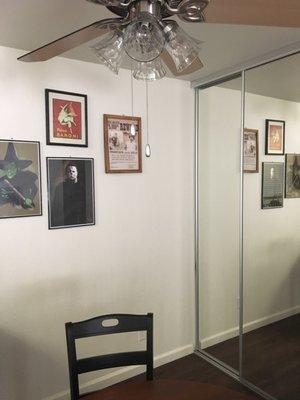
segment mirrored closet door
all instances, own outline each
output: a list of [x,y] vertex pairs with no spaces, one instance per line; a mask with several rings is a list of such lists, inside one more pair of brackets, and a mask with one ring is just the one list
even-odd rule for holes
[[243,342],[243,378],[274,398],[282,400],[300,400],[300,222],[300,53],[247,71],[245,75],[245,160],[249,164],[244,176],[244,194],[243,198],[244,222],[243,240],[244,255],[243,260],[244,290],[243,303],[244,307]]
[[199,261],[200,271],[199,288],[200,304],[199,345],[206,354],[220,361],[237,372],[239,365],[239,266],[239,203],[240,181],[240,143],[241,121],[241,76],[199,91],[198,101],[199,117],[199,134],[198,138],[199,164],[198,174],[199,194],[198,200],[199,204]]
[[197,303],[198,329],[198,353],[228,372],[266,399],[285,400],[300,400],[300,154],[300,54],[298,53],[241,72],[240,76],[206,84],[197,89],[197,143],[196,198],[197,202],[196,223],[196,257],[198,273]]

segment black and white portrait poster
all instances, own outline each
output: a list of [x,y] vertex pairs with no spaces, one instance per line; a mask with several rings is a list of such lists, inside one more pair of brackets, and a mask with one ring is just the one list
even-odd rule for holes
[[48,200],[49,222],[49,229],[72,227],[91,225],[95,225],[94,196],[94,172],[93,159],[87,158],[70,158],[48,157],[47,160],[48,186]]

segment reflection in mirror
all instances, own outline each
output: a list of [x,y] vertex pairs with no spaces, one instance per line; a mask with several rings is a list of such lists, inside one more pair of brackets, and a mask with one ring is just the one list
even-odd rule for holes
[[[245,127],[258,132],[258,147],[253,136],[245,136],[245,161],[254,166],[257,152],[259,159],[259,170],[244,174],[244,276],[243,377],[248,381],[276,399],[285,400],[295,400],[300,398],[300,253],[300,75],[300,55],[298,54],[256,68],[246,72]],[[286,186],[284,187],[284,170],[286,174]],[[286,172],[284,166],[287,159]]]
[[199,281],[200,305],[199,309],[200,331],[200,349],[236,370],[239,366],[239,329],[238,325],[239,319],[238,300],[239,294],[239,200],[240,178],[240,148],[241,116],[241,77],[231,80],[236,89],[229,89],[221,85],[199,90],[199,168],[198,179],[199,197]]

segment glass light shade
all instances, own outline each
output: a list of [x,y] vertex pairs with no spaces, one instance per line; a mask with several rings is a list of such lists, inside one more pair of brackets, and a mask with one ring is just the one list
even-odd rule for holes
[[181,29],[176,22],[172,22],[167,25],[164,30],[166,37],[166,42],[165,47],[168,52],[172,58],[175,64],[177,71],[180,72],[187,68],[198,56],[200,50],[199,43],[196,39],[192,38]]
[[106,65],[108,68],[116,74],[118,74],[120,66],[123,60],[125,54],[123,46],[123,38],[119,35],[113,32],[110,32],[103,37],[100,41],[90,47],[91,49],[96,55],[102,64]]
[[147,62],[139,62],[134,69],[133,73],[133,77],[138,80],[142,80],[153,81],[163,78],[166,74],[166,70],[165,70],[161,61],[159,58],[158,58],[153,61]]
[[161,54],[165,44],[165,39],[163,31],[155,17],[146,12],[142,12],[139,17],[127,26],[124,32],[123,39],[124,37],[124,48],[129,57],[140,62],[148,62],[153,60]]

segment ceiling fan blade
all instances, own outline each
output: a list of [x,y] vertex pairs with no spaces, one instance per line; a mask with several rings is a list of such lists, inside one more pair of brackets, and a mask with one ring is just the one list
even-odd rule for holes
[[204,12],[205,22],[212,23],[237,24],[266,26],[289,27],[300,27],[300,0],[216,0],[211,0]]
[[175,64],[173,60],[169,54],[165,48],[161,54],[161,58],[166,65],[170,71],[174,76],[181,76],[190,74],[194,72],[195,72],[203,67],[201,60],[197,57],[187,68],[180,72],[177,71]]
[[27,62],[46,61],[67,51],[82,44],[98,37],[106,33],[115,25],[118,25],[124,20],[120,18],[114,18],[112,19],[105,19],[94,23],[71,33],[45,45],[18,58],[18,60]]

